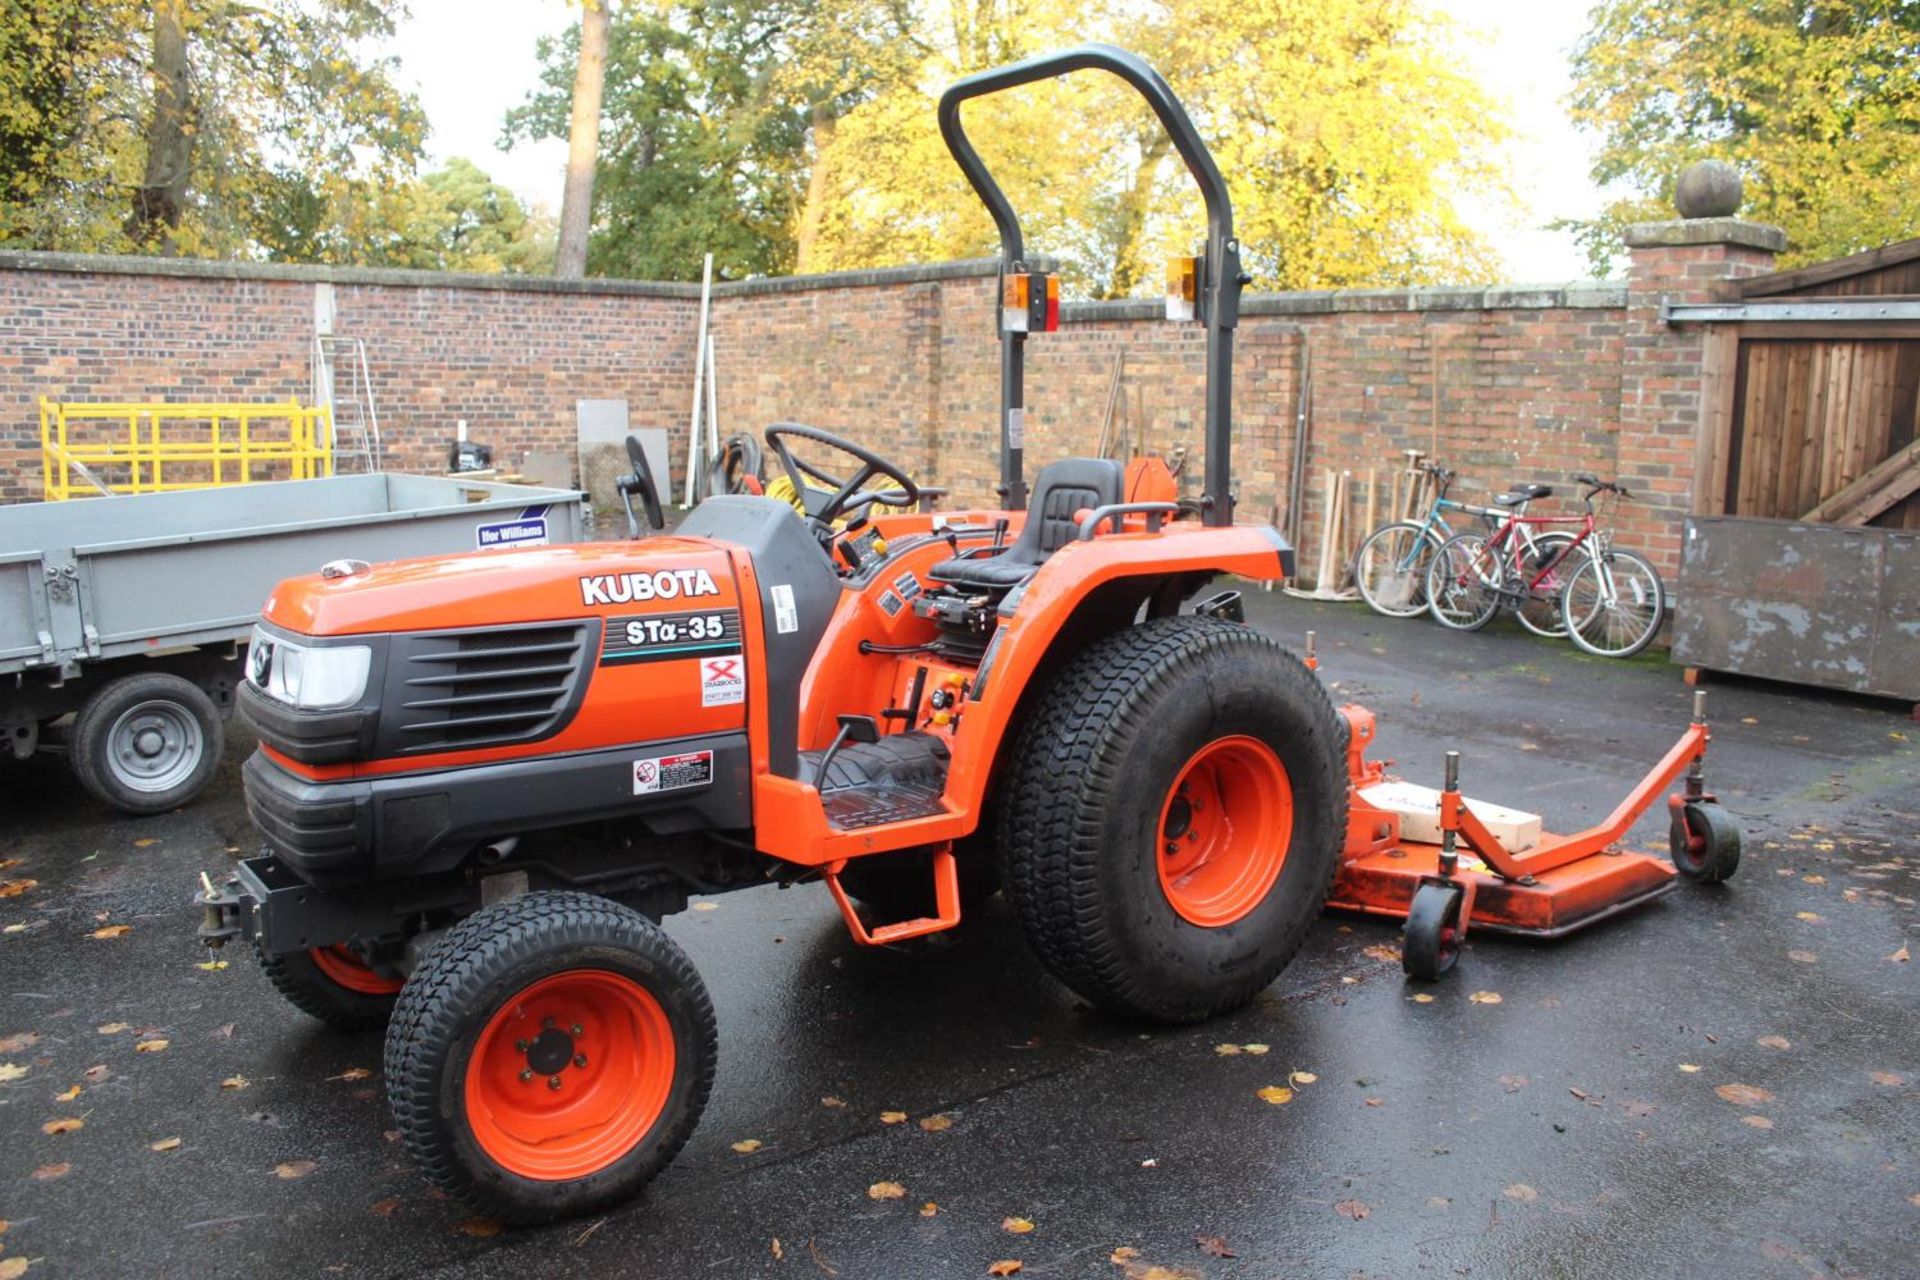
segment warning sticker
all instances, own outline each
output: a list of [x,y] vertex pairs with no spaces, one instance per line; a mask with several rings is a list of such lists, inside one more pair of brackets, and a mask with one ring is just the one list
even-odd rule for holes
[[897,616],[905,605],[900,596],[889,590],[882,593],[879,599],[880,607],[890,616]]
[[635,761],[633,765],[633,794],[642,795],[708,785],[713,781],[713,751],[704,750]]
[[916,577],[911,571],[907,571],[895,579],[893,583],[894,588],[904,600],[909,602],[916,598],[921,592],[921,585]]
[[793,589],[790,584],[773,584],[769,590],[774,606],[777,632],[781,634],[793,633],[799,629]]
[[744,657],[736,656],[703,658],[701,664],[702,707],[708,707],[744,703],[745,685]]

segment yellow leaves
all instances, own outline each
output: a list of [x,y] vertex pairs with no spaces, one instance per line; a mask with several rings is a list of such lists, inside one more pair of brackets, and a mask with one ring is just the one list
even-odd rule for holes
[[882,1111],[879,1117],[881,1124],[890,1126],[905,1123],[908,1118],[908,1113],[901,1111]]
[[229,967],[229,961],[222,959],[214,959],[196,963],[195,967],[203,971],[214,972],[224,970]]
[[1774,1125],[1773,1121],[1766,1116],[1754,1114],[1741,1116],[1741,1123],[1749,1127],[1760,1130],[1772,1130]]
[[1238,1056],[1243,1054],[1251,1056],[1263,1056],[1270,1052],[1270,1046],[1262,1043],[1246,1044],[1236,1044],[1225,1043],[1214,1046],[1215,1054],[1221,1056]]
[[1318,1082],[1318,1077],[1315,1073],[1303,1070],[1296,1070],[1289,1075],[1289,1086],[1307,1086]]
[[29,1074],[30,1068],[11,1063],[0,1063],[0,1083],[8,1082],[22,1078]]
[[122,937],[133,931],[133,926],[125,924],[115,924],[102,927],[91,932],[89,936],[94,939],[113,939]]
[[63,1117],[45,1122],[40,1128],[43,1133],[51,1136],[55,1136],[79,1131],[85,1127],[85,1119],[78,1117]]
[[1818,962],[1818,955],[1812,951],[1801,949],[1794,949],[1787,952],[1789,959],[1801,964],[1814,964]]
[[1401,962],[1402,957],[1399,948],[1386,944],[1374,944],[1363,949],[1362,954],[1370,958],[1386,963],[1397,964]]
[[130,1029],[130,1024],[123,1022],[110,1022],[96,1027],[98,1033],[104,1035],[115,1035],[120,1034]]
[[142,837],[136,839],[132,842],[134,848],[148,848],[158,843],[158,839],[151,837]]
[[940,1132],[950,1129],[954,1122],[951,1116],[944,1114],[934,1114],[923,1118],[918,1122],[920,1129],[929,1132]]
[[832,1108],[844,1108],[846,1105],[845,1101],[836,1096],[829,1095],[821,1097],[820,1102],[823,1107]]
[[182,1144],[182,1139],[178,1137],[169,1137],[149,1144],[149,1150],[158,1153],[165,1153],[179,1149]]
[[28,1258],[19,1256],[0,1258],[0,1280],[19,1280],[27,1274],[31,1264]]
[[703,900],[692,904],[691,910],[703,912],[708,912],[718,910],[718,904],[710,901]]
[[1762,1046],[1784,1051],[1791,1048],[1791,1042],[1786,1038],[1777,1034],[1768,1034],[1756,1038],[1756,1043]]
[[1412,1002],[1422,1004],[1429,1004],[1435,1002],[1436,998],[1433,994],[1425,992],[1419,992],[1410,997]]
[[919,1208],[919,1215],[923,1218],[931,1218],[936,1216],[939,1211],[938,1205],[932,1201],[927,1201]]
[[751,1154],[761,1149],[763,1143],[759,1140],[750,1138],[737,1141],[730,1144],[733,1151],[739,1154]]
[[227,1091],[237,1091],[246,1089],[252,1083],[243,1075],[238,1074],[225,1078],[220,1083],[220,1089]]
[[[1807,874],[1802,877],[1803,882],[1812,886],[1824,886],[1827,882],[1824,876],[1817,874]],[[1832,847],[1831,842],[1820,842],[1826,844],[1829,849]]]
[[69,1174],[72,1169],[71,1163],[65,1161],[38,1166],[30,1175],[35,1181],[46,1182],[57,1180]]
[[75,1084],[55,1095],[55,1101],[62,1102],[69,1102],[77,1099],[82,1094],[82,1086]]
[[16,880],[0,881],[0,899],[19,897],[38,887],[38,881],[33,879],[18,879]]
[[1468,996],[1471,1003],[1489,1005],[1497,1005],[1502,1003],[1503,998],[1499,993],[1491,991],[1477,991]]
[[1537,1202],[1538,1194],[1536,1189],[1526,1183],[1514,1183],[1504,1189],[1503,1194],[1506,1198],[1523,1203]]
[[499,1220],[488,1217],[472,1217],[459,1222],[456,1229],[467,1236],[478,1239],[489,1239],[499,1236],[505,1228]]
[[1691,1074],[1701,1072],[1701,1067],[1696,1064],[1683,1062],[1678,1064],[1678,1068],[1681,1072]]
[[870,1185],[867,1192],[869,1198],[877,1201],[884,1200],[897,1200],[905,1197],[907,1191],[900,1183],[891,1181],[879,1181]]
[[352,1082],[367,1079],[372,1073],[369,1069],[362,1067],[352,1067],[332,1077],[328,1077],[329,1081],[341,1081]]
[[1823,923],[1823,917],[1814,912],[1802,910],[1795,913],[1795,918],[1803,922],[1812,923]]
[[156,1037],[135,1042],[135,1051],[143,1053],[158,1053],[166,1050],[170,1043],[169,1039]]
[[1720,1098],[1734,1105],[1744,1107],[1755,1107],[1774,1100],[1774,1095],[1761,1087],[1738,1083],[1730,1083],[1715,1087],[1715,1092]]
[[1023,1217],[1010,1216],[1003,1219],[1001,1226],[1002,1230],[1011,1234],[1028,1234],[1035,1230],[1035,1225],[1032,1221]]
[[1256,1091],[1256,1096],[1273,1106],[1282,1106],[1291,1102],[1294,1098],[1294,1091],[1289,1087],[1269,1085]]
[[1898,963],[1908,963],[1910,959],[1909,947],[1904,944],[1894,952],[1885,957],[1887,961]]
[[1022,1271],[1024,1265],[1021,1261],[1012,1259],[1006,1259],[993,1262],[987,1267],[987,1275],[995,1277],[1007,1277],[1015,1275]]
[[1140,1250],[1131,1246],[1121,1246],[1114,1249],[1109,1256],[1109,1261],[1116,1265],[1124,1265],[1140,1257]]
[[276,1177],[283,1180],[297,1180],[310,1174],[317,1169],[317,1163],[309,1159],[300,1159],[278,1163],[273,1170]]
[[1883,1071],[1873,1071],[1868,1074],[1874,1083],[1888,1087],[1900,1087],[1904,1085],[1905,1081],[1903,1077],[1896,1073]]

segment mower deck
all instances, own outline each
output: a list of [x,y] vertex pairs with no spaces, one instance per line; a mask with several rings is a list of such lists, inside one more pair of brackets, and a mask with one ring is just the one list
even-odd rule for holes
[[[1608,850],[1533,877],[1534,883],[1506,880],[1489,872],[1476,858],[1460,856],[1457,878],[1470,886],[1472,927],[1487,931],[1546,939],[1556,938],[1641,905],[1670,891],[1677,882],[1672,864],[1647,854]],[[1330,908],[1398,919],[1404,919],[1421,884],[1440,876],[1441,845],[1404,841],[1378,852],[1349,860],[1343,865],[1328,904]]]

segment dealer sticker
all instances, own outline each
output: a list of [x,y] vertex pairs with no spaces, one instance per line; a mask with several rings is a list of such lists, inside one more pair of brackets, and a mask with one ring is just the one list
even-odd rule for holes
[[713,751],[705,750],[633,761],[633,795],[643,795],[709,785],[714,780]]
[[746,680],[744,666],[744,656],[735,656],[703,658],[701,664],[702,707],[710,707],[744,703]]
[[549,530],[545,514],[548,508],[544,506],[526,508],[516,520],[484,524],[476,526],[476,549],[487,550],[548,544]]

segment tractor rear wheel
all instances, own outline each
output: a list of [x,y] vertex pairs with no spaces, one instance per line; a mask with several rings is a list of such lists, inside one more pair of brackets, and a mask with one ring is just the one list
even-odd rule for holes
[[353,1032],[386,1027],[403,982],[379,972],[345,944],[285,954],[268,953],[255,941],[255,953],[262,970],[276,990],[295,1007],[337,1029]]
[[1004,888],[1031,945],[1053,974],[1087,1000],[1110,1011],[1171,1022],[1195,1021],[1243,1004],[1267,987],[1298,951],[1330,888],[1346,826],[1345,727],[1313,673],[1278,644],[1244,625],[1187,614],[1143,623],[1089,647],[1042,692],[1014,750],[999,836]]
[[637,912],[589,893],[539,891],[485,909],[461,921],[429,951],[400,994],[384,1047],[388,1100],[405,1144],[432,1182],[485,1212],[512,1223],[537,1223],[599,1210],[633,1196],[679,1152],[696,1124],[714,1081],[717,1039],[712,1003],[690,961],[657,925]]

